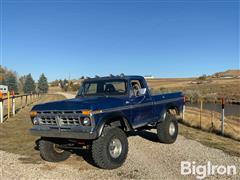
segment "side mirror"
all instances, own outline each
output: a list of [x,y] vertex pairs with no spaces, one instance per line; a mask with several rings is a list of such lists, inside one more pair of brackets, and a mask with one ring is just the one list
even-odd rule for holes
[[139,89],[139,95],[145,95],[146,93],[147,88],[146,90],[146,88],[143,88]]

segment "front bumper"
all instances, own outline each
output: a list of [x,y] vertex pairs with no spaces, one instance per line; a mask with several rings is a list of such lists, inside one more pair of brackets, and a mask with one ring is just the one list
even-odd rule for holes
[[34,125],[31,129],[29,129],[30,134],[43,137],[63,138],[80,139],[96,139],[97,137],[97,133],[96,131],[92,131],[92,127],[74,127],[76,126],[70,127],[55,127],[38,125]]

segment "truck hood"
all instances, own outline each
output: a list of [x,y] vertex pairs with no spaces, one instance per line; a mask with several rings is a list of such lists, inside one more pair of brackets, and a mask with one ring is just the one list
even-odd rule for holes
[[46,103],[42,104],[35,105],[32,109],[32,111],[42,111],[61,110],[73,110],[71,111],[85,109],[93,110],[106,109],[120,106],[124,105],[125,100],[123,98],[109,97],[80,97],[82,98],[77,98],[64,100],[51,102]]

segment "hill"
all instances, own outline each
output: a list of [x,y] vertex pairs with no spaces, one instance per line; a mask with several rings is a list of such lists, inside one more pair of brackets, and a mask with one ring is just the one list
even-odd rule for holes
[[227,70],[223,72],[218,72],[212,75],[212,77],[227,77],[225,76],[234,77],[239,77],[240,75],[240,70],[235,69],[233,70]]

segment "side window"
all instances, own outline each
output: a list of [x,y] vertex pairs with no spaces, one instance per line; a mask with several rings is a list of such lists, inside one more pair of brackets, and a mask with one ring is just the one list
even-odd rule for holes
[[121,94],[126,93],[126,82],[124,81],[112,81],[108,82],[105,82],[104,87],[104,92],[108,93],[117,94]]
[[136,97],[141,95],[140,94],[139,90],[142,88],[143,88],[143,86],[139,80],[132,80],[131,82],[131,86],[134,94]]
[[93,94],[97,93],[97,83],[91,83],[86,86],[85,87],[85,93],[88,94]]
[[126,90],[126,86],[125,82],[119,82],[115,81],[117,82],[113,82],[113,85],[118,92],[125,92]]

